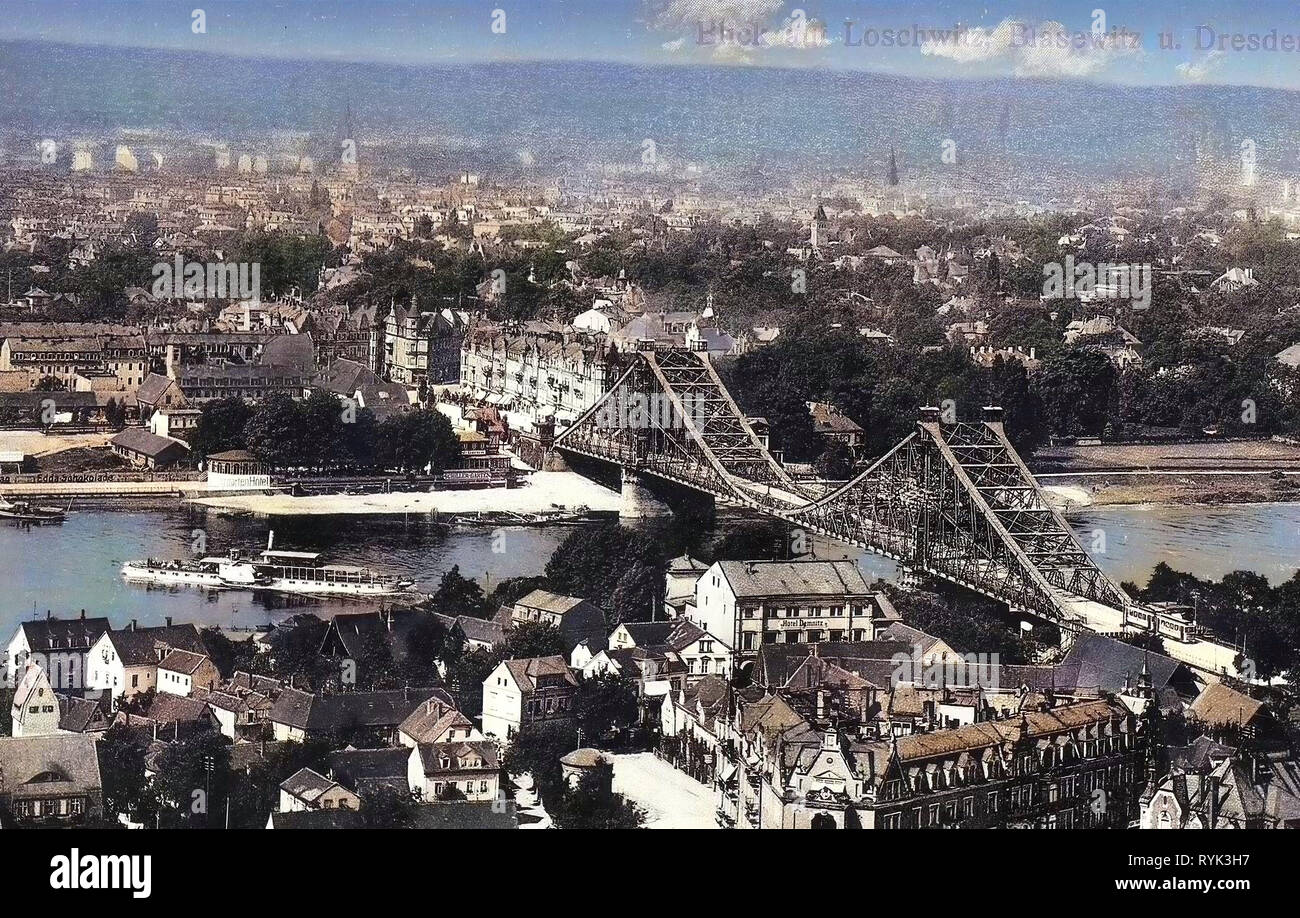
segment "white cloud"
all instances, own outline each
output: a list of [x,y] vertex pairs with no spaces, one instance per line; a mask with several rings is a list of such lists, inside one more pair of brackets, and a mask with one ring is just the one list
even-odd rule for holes
[[1008,19],[992,29],[977,27],[958,31],[950,29],[933,30],[921,49],[923,55],[948,59],[960,64],[999,62],[1010,64],[1015,74],[1021,76],[1082,78],[1094,75],[1123,58],[1140,56],[1142,52],[1134,34],[1117,31],[1096,34],[1089,30],[1070,30],[1059,22],[1047,21],[1037,23]]
[[1186,81],[1196,83],[1204,82],[1220,69],[1226,58],[1226,52],[1219,50],[1212,50],[1209,54],[1196,61],[1189,61],[1178,64],[1176,70],[1179,76]]

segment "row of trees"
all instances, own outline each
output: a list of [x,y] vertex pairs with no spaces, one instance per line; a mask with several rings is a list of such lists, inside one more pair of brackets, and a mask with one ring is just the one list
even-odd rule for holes
[[419,471],[430,465],[436,471],[455,465],[460,447],[449,420],[437,410],[421,409],[394,412],[379,420],[369,408],[362,408],[319,389],[304,400],[296,400],[285,394],[272,396],[252,407],[237,397],[206,402],[190,442],[195,455],[204,456],[230,449],[246,449],[273,468],[303,468],[318,472],[364,470]]

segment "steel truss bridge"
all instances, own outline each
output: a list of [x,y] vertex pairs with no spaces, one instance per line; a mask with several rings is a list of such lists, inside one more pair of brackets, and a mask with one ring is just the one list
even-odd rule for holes
[[923,409],[915,431],[855,478],[835,490],[795,481],[769,453],[720,380],[706,355],[686,350],[643,351],[602,400],[584,413],[553,442],[556,449],[618,464],[627,472],[653,475],[784,520],[792,524],[895,559],[908,570],[928,572],[1072,629],[1094,627],[1099,618],[1124,627],[1132,600],[1090,558],[1061,514],[1053,508],[1004,433],[1000,409],[985,408],[982,420],[943,424],[938,409]]

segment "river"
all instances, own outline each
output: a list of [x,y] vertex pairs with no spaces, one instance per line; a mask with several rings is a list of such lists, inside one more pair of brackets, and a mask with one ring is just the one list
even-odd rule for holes
[[[178,510],[75,510],[61,526],[22,528],[9,523],[0,527],[0,640],[8,641],[18,620],[50,611],[66,617],[84,608],[90,615],[107,615],[117,628],[135,619],[142,625],[162,624],[164,619],[247,628],[302,610],[320,614],[374,608],[374,602],[182,587],[154,588],[124,582],[119,573],[123,561],[147,557],[178,558],[192,556],[197,534],[201,533],[208,553],[264,548],[268,523],[264,518],[232,519],[193,506]],[[1292,576],[1300,563],[1300,504],[1251,504],[1210,507],[1180,506],[1095,508],[1077,514],[1070,519],[1106,571],[1118,578],[1143,584],[1158,561],[1214,579],[1236,568],[1259,572],[1274,582]],[[504,541],[495,541],[491,529],[439,529],[421,518],[350,517],[275,517],[276,548],[323,551],[330,560],[373,567],[415,579],[418,591],[433,592],[441,575],[455,565],[490,591],[503,578],[539,574],[570,527],[504,529]],[[856,557],[870,576],[893,576],[892,562],[818,540],[817,557]],[[1104,532],[1104,544],[1093,533]]]

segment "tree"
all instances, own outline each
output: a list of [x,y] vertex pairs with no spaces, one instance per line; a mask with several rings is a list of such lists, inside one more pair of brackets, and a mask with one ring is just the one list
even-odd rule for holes
[[630,681],[609,673],[604,673],[594,677],[581,679],[574,701],[574,715],[583,736],[594,742],[617,728],[630,728],[638,722],[639,706],[636,690]]
[[428,606],[432,611],[449,616],[466,615],[478,618],[488,618],[493,610],[484,596],[482,589],[476,581],[460,574],[459,565],[454,565],[450,570],[444,573],[437,588],[430,598]]
[[394,468],[400,471],[421,471],[427,466],[435,472],[450,467],[459,459],[459,442],[447,417],[440,412],[430,409],[417,409],[389,415],[378,426],[378,439],[375,452],[376,465],[386,468]]
[[502,659],[520,659],[554,655],[564,655],[564,642],[558,627],[549,623],[524,621],[517,623],[513,626],[502,648]]
[[160,825],[169,828],[219,828],[224,822],[224,806],[230,778],[228,741],[220,733],[211,731],[197,734],[166,747],[158,756],[158,772],[153,782],[161,802]]
[[232,397],[209,401],[203,405],[198,422],[190,439],[193,456],[201,457],[225,451],[246,448],[245,429],[253,411],[243,399]]
[[641,828],[645,820],[645,812],[637,805],[612,791],[612,764],[602,761],[586,771],[579,780],[577,787],[571,788],[565,785],[554,801],[548,804],[555,826],[560,829],[597,830],[621,830]]
[[563,756],[577,748],[577,738],[576,727],[562,722],[532,724],[522,727],[507,750],[503,762],[503,767],[508,774],[514,777],[526,774],[531,776],[538,793],[547,805],[555,799],[564,783],[560,761]]
[[124,402],[120,402],[111,397],[106,404],[104,409],[106,421],[111,428],[115,430],[120,430],[124,428],[126,421],[126,408]]
[[826,449],[814,463],[814,467],[818,475],[823,478],[834,481],[846,480],[850,476],[852,469],[852,456],[847,447],[841,442],[832,440],[828,444]]
[[1046,425],[1058,435],[1079,436],[1101,436],[1111,415],[1111,403],[1117,403],[1118,392],[1116,371],[1105,355],[1097,351],[1084,349],[1073,349],[1047,358],[1035,378],[1035,387],[1042,401]]
[[252,642],[248,640],[237,642],[231,640],[219,627],[212,626],[202,629],[200,636],[211,660],[218,670],[223,679],[229,678],[236,669],[247,669],[252,662],[253,648]]
[[661,547],[647,535],[623,529],[615,522],[575,528],[554,552],[546,567],[546,577],[556,591],[589,599],[598,605],[617,602],[616,608],[605,610],[611,628],[623,620],[645,620],[661,599],[665,561]]
[[286,394],[280,393],[268,397],[255,408],[244,429],[244,435],[248,448],[258,459],[275,468],[285,468],[303,464],[302,444],[307,438],[304,412],[299,404]]
[[382,786],[369,793],[362,796],[360,812],[364,828],[379,829],[412,828],[415,820],[415,805],[409,794],[387,786]]
[[145,775],[145,755],[147,743],[142,732],[131,729],[118,722],[106,731],[97,748],[106,814],[125,814],[134,821],[152,823],[154,798],[148,792],[148,782]]

